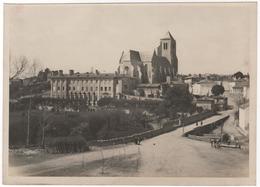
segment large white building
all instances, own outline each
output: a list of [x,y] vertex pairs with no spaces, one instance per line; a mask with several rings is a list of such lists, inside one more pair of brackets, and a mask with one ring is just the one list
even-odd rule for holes
[[120,98],[123,94],[127,94],[131,93],[136,86],[136,80],[132,77],[113,74],[88,73],[76,74],[71,70],[69,74],[65,74],[61,71],[56,75],[50,76],[51,84],[51,98],[70,99],[85,99],[89,105],[96,105],[99,99],[105,97]]

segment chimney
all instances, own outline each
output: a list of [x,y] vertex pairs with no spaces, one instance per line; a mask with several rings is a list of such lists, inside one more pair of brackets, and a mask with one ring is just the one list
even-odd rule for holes
[[69,75],[74,75],[74,70],[69,70]]

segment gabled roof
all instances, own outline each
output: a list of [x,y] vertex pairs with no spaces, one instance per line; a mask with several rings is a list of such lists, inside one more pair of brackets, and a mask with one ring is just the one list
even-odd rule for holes
[[169,31],[160,39],[170,39],[174,40],[174,39]]
[[133,63],[138,62],[142,61],[141,60],[140,56],[139,51],[131,50],[126,51],[128,52],[123,51],[120,59],[120,62],[125,61],[131,61]]
[[154,54],[154,52],[148,51],[143,51],[139,53],[140,55],[141,61],[146,62],[152,61],[152,58]]

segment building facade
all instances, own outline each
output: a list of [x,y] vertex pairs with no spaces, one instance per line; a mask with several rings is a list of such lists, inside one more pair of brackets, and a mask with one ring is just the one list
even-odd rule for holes
[[249,103],[247,103],[245,104],[240,106],[239,109],[239,127],[246,133],[244,134],[248,134],[249,130]]
[[150,84],[166,82],[167,77],[170,77],[172,79],[177,75],[178,71],[178,59],[176,53],[176,41],[172,36],[170,32],[167,32],[165,36],[160,39],[160,44],[157,49],[152,52],[142,52],[135,50],[123,51],[119,61],[118,73],[122,75],[127,75],[132,77],[137,78],[138,82],[144,84]]
[[131,92],[136,86],[136,79],[126,76],[117,75],[113,74],[100,74],[92,73],[76,74],[71,70],[69,74],[63,74],[61,70],[58,75],[54,75],[50,77],[51,83],[51,91],[50,95],[52,98],[69,99],[85,99],[89,105],[96,105],[98,100],[104,97],[120,98],[123,94],[127,94]]
[[191,89],[193,94],[195,95],[202,96],[208,96],[212,95],[211,90],[214,85],[221,85],[221,81],[213,81],[207,80],[203,80],[199,82],[198,82],[194,84],[193,84]]

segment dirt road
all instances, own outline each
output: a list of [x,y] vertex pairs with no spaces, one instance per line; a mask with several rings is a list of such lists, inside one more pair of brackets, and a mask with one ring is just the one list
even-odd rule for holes
[[[75,154],[53,159],[36,164],[32,164],[16,167],[11,167],[9,172],[15,175],[54,176],[145,176],[153,177],[166,176],[176,177],[180,176],[193,177],[225,177],[248,176],[248,155],[242,151],[237,149],[229,149],[225,148],[217,149],[211,148],[209,143],[189,139],[182,136],[183,130],[186,132],[197,126],[193,124],[184,128],[180,128],[174,131],[144,141],[139,145],[132,144],[113,146],[104,149],[98,148],[88,153]],[[204,125],[226,116],[224,114],[205,119],[203,123]]]

